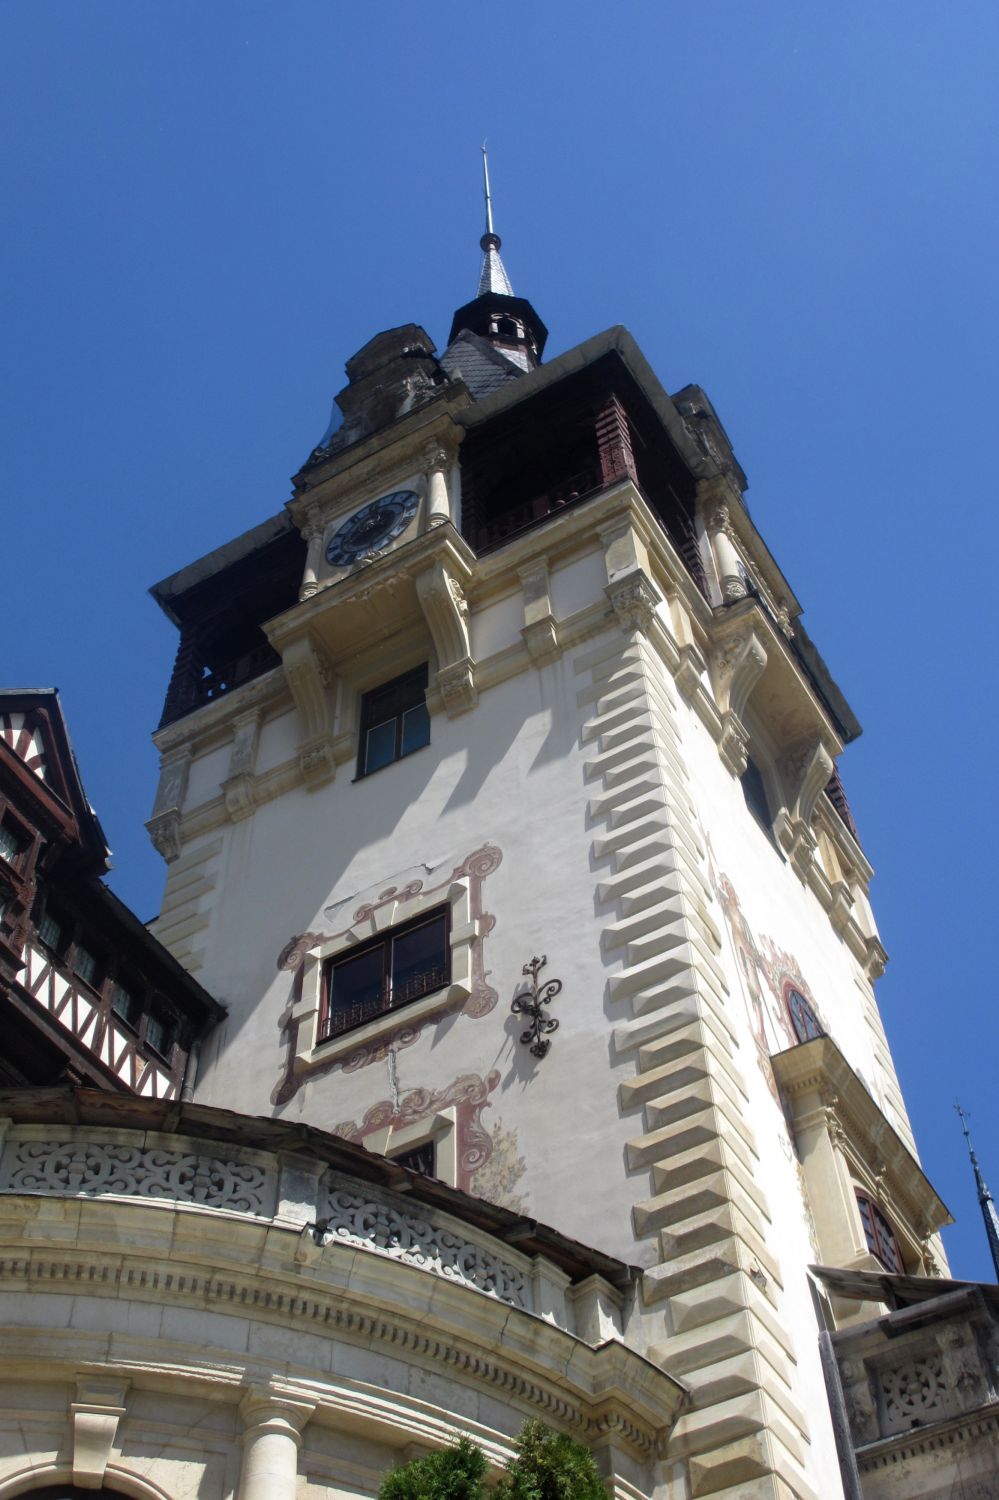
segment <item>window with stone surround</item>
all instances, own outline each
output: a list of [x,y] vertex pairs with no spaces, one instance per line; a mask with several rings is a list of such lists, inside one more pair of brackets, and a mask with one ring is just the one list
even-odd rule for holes
[[391,929],[371,941],[327,960],[323,977],[323,1012],[319,1034],[323,1041],[349,1032],[384,1014],[395,1011],[447,986],[450,981],[449,906],[445,905]]

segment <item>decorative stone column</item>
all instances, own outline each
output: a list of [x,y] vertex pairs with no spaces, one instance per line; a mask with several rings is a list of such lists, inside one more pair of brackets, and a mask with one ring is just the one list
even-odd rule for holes
[[448,489],[447,478],[450,462],[447,452],[442,446],[432,445],[426,450],[425,459],[428,477],[427,506],[427,529],[434,528],[452,519]]
[[307,544],[307,553],[302,585],[299,594],[300,601],[309,598],[318,591],[318,575],[322,560],[323,525],[314,514],[309,517],[304,533]]
[[719,503],[708,513],[706,525],[713,547],[723,601],[730,602],[745,597],[747,589],[740,565],[739,555],[732,540],[732,527],[729,509],[725,503]]
[[237,1500],[295,1500],[298,1476],[298,1457],[302,1430],[315,1409],[313,1404],[291,1399],[266,1386],[251,1388],[240,1405],[240,1414],[243,1420],[243,1454]]

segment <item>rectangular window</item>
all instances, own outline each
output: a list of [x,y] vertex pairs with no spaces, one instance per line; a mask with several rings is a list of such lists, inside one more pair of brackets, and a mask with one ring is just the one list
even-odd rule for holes
[[113,988],[111,1004],[112,1011],[129,1026],[137,1029],[141,1018],[142,1010],[142,1002],[140,996],[120,982],[116,982]]
[[73,968],[76,974],[92,987],[96,987],[99,966],[99,962],[95,954],[80,943],[76,943],[73,958]]
[[15,865],[27,846],[27,841],[23,835],[9,820],[0,821],[0,855],[7,864]]
[[364,777],[430,743],[430,720],[426,702],[428,667],[424,665],[362,696],[358,777]]
[[450,983],[449,908],[444,908],[389,932],[360,949],[332,959],[326,965],[323,1040],[348,1032],[383,1014],[406,1005]]
[[64,931],[63,925],[51,911],[45,910],[39,920],[37,926],[37,936],[43,944],[58,955],[63,947]]
[[431,1177],[436,1176],[436,1160],[435,1143],[432,1139],[394,1155],[391,1159],[398,1164],[414,1172]]
[[874,1202],[865,1195],[858,1191],[856,1195],[868,1249],[891,1274],[904,1274],[905,1267],[894,1231],[889,1221]]
[[145,1033],[145,1041],[148,1045],[162,1056],[166,1057],[170,1050],[172,1042],[171,1028],[166,1020],[162,1015],[155,1013],[149,1013],[146,1018]]

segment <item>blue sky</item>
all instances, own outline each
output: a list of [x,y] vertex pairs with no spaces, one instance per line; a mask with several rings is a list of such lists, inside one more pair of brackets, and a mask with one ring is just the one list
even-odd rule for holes
[[2,392],[6,682],[59,685],[87,785],[115,850],[114,887],[144,916],[157,909],[163,870],[144,834],[157,766],[148,734],[157,721],[176,640],[144,592],[152,582],[280,509],[294,471],[323,432],[345,360],[378,329],[416,320],[442,344],[454,308],[474,293],[479,255],[478,143],[489,137],[497,220],[514,289],[532,299],[551,330],[550,355],[618,321],[629,326],[669,390],[695,380],[710,392],[749,476],[752,513],[806,607],[806,624],[866,728],[841,769],[876,876],[873,897],[892,963],[878,991],[927,1171],[960,1222],[947,1238],[955,1275],[992,1275],[952,1101],[961,1094],[985,1168],[999,1192],[994,961],[996,488],[993,429],[999,382],[996,273],[999,10],[991,0],[744,4],[566,0],[482,6],[202,0],[2,0],[0,14]]

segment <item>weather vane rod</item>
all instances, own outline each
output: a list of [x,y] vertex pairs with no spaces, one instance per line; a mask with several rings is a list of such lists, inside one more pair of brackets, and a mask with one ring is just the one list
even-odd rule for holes
[[483,142],[482,147],[485,204],[486,214],[486,234],[490,236],[494,234],[488,165],[486,142]]
[[999,1281],[999,1219],[993,1198],[984,1180],[973,1145],[967,1121],[970,1117],[958,1101],[954,1107],[961,1120],[962,1129],[967,1141],[970,1159],[974,1173],[979,1203],[983,1217],[990,1250],[997,1277]]

